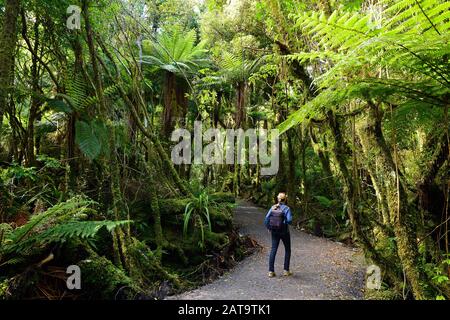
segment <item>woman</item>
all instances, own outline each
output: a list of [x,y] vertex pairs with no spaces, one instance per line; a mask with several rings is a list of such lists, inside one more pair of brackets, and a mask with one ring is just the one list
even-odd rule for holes
[[271,232],[272,240],[272,245],[269,260],[269,277],[275,277],[274,263],[278,247],[281,239],[285,248],[284,271],[283,275],[288,276],[292,275],[289,269],[290,264],[291,248],[290,234],[288,225],[292,223],[292,216],[290,208],[286,204],[286,194],[282,192],[277,195],[278,203],[271,207],[265,218],[264,223],[267,229]]

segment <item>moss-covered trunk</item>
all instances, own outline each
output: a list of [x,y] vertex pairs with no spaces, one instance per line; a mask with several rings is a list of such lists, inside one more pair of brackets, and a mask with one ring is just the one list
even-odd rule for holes
[[332,112],[329,112],[327,116],[328,124],[331,130],[331,136],[332,154],[340,173],[339,177],[343,186],[343,197],[347,204],[347,213],[348,213],[352,228],[353,236],[360,244],[364,250],[366,255],[382,268],[390,282],[398,287],[402,284],[402,279],[400,276],[400,271],[397,265],[377,251],[373,245],[368,235],[362,228],[359,213],[356,208],[355,189],[354,181],[347,166],[346,159],[346,146],[341,127],[335,116]]
[[389,209],[389,214],[391,222],[393,226],[397,244],[397,252],[399,257],[407,279],[411,287],[413,294],[416,299],[427,299],[428,295],[425,288],[427,284],[427,278],[419,266],[416,225],[418,217],[417,211],[408,206],[408,200],[405,186],[398,168],[397,162],[392,155],[390,150],[385,141],[381,127],[382,113],[379,105],[369,103],[369,108],[364,126],[360,126],[359,130],[363,147],[366,152],[370,151],[377,162],[377,167],[382,179],[387,205]]
[[236,93],[236,104],[235,125],[236,130],[245,126],[245,107],[246,83],[242,81],[237,84]]
[[14,75],[15,51],[17,39],[17,21],[19,13],[20,4],[20,0],[6,0],[4,5],[5,11],[4,9],[0,38],[0,126],[2,122],[4,113],[7,112],[8,98],[10,91],[11,93]]

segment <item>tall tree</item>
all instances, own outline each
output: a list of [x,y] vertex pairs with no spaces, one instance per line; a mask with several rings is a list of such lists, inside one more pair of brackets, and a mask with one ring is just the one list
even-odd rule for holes
[[0,126],[3,119],[3,115],[7,112],[8,98],[12,90],[14,75],[15,52],[17,41],[17,24],[20,8],[20,0],[6,0],[5,5],[5,9],[2,21],[2,27],[0,30]]

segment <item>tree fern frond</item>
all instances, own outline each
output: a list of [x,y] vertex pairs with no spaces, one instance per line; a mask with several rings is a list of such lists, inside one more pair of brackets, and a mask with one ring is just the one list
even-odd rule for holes
[[76,109],[81,109],[82,106],[84,102],[87,98],[87,90],[85,80],[79,75],[67,80],[66,81],[66,88],[67,96],[71,98],[70,99],[73,105]]
[[[103,94],[105,97],[109,97],[113,95],[118,92],[119,88],[119,86],[118,84],[114,84],[109,86],[104,89]],[[83,102],[81,106],[83,108],[91,106],[97,104],[99,101],[97,96],[90,96],[92,97],[87,97]]]
[[26,248],[43,246],[50,243],[62,243],[74,238],[82,238],[80,239],[90,238],[96,235],[101,228],[105,227],[108,231],[112,231],[113,229],[131,222],[127,220],[121,221],[112,221],[107,220],[103,221],[72,221],[53,226],[39,233],[33,235],[22,241],[16,241],[9,245],[4,246],[2,250],[3,255],[22,252]]
[[179,74],[190,73],[199,68],[202,63],[206,61],[205,59],[201,59],[205,56],[206,51],[204,48],[205,43],[203,42],[196,44],[197,39],[195,30],[185,31],[180,26],[175,26],[174,28],[159,35],[155,41],[144,41],[144,63],[152,65],[159,69],[167,71],[171,73]]
[[91,160],[97,158],[101,151],[101,142],[97,136],[93,127],[88,123],[84,121],[77,121],[75,125],[76,129],[76,133],[75,140],[79,147],[82,152]]
[[96,202],[79,196],[76,196],[64,202],[62,202],[52,207],[41,213],[33,215],[26,224],[12,231],[8,239],[14,242],[20,241],[34,232],[38,231],[53,224],[70,219],[75,219],[78,217],[82,217],[87,213],[91,213],[95,212],[89,208]]
[[440,0],[402,0],[398,1],[388,0],[381,1],[387,6],[385,13],[388,17],[386,23],[385,28],[396,31],[398,33],[402,32],[425,33],[438,33],[445,32],[446,28],[442,28],[442,22],[448,17],[449,5],[448,1]]

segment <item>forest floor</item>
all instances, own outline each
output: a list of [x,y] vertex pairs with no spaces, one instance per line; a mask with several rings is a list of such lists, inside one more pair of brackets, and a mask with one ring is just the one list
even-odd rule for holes
[[267,210],[256,207],[250,203],[241,200],[235,211],[234,221],[239,227],[240,233],[248,235],[255,239],[263,248],[242,261],[234,268],[211,283],[190,291],[175,296],[167,297],[167,299],[220,300],[229,300],[250,299],[255,300],[278,299],[316,300],[329,299],[363,299],[365,265],[361,250],[322,238],[311,235],[291,228],[291,241],[292,245],[291,268],[294,276],[288,277],[282,277],[284,253],[284,248],[281,242],[277,254],[275,268],[278,277],[268,279],[268,255],[271,244],[270,235],[262,224]]

